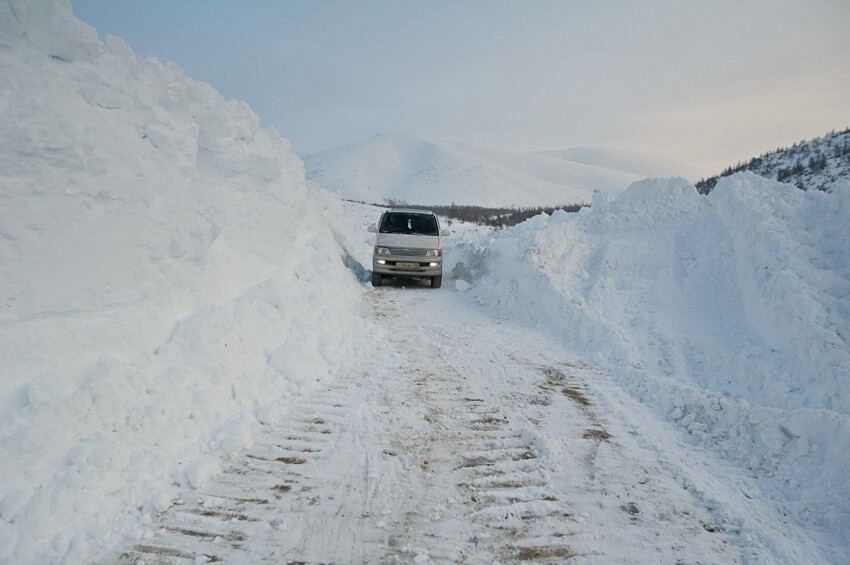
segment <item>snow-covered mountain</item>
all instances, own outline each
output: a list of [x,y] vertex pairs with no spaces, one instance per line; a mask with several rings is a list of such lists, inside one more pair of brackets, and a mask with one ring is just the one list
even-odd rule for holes
[[594,191],[620,193],[632,182],[648,177],[682,176],[694,180],[701,176],[696,169],[647,154],[599,148],[579,148],[563,151],[536,153],[518,153],[494,150],[460,143],[434,142],[403,135],[377,135],[372,139],[305,156],[308,179],[339,193],[343,198],[374,203],[401,201],[415,204],[434,205],[450,203],[494,207],[589,204]]
[[597,147],[575,147],[566,150],[541,152],[539,155],[623,172],[643,178],[654,178],[681,177],[693,182],[705,173],[698,167],[649,153],[611,148]]
[[831,191],[850,183],[850,128],[796,144],[791,147],[779,149],[752,159],[748,162],[727,169],[720,175],[704,179],[697,183],[697,187],[701,193],[706,194],[714,188],[720,178],[742,171],[751,171],[763,177],[778,180],[795,186],[803,190]]

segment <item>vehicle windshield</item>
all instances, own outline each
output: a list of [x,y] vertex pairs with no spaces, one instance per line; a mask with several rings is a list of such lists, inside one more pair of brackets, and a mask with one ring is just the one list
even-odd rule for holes
[[435,236],[439,235],[436,218],[432,214],[416,213],[386,212],[384,215],[379,229],[380,233],[424,235]]

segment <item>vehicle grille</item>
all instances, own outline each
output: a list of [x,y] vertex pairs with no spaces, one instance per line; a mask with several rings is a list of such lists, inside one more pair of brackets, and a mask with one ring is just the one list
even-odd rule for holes
[[424,256],[426,249],[409,248],[405,248],[389,247],[390,255],[395,256]]

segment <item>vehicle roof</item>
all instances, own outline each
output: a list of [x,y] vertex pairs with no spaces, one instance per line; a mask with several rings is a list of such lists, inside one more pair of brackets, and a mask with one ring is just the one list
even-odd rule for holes
[[433,211],[424,209],[408,208],[401,207],[399,208],[389,208],[384,212],[407,213],[431,214],[435,215]]

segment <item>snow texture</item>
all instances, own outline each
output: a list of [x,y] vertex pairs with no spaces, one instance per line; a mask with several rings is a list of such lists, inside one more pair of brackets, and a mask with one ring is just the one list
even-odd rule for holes
[[141,521],[143,514],[167,504],[175,485],[201,485],[218,467],[221,457],[247,445],[258,422],[279,418],[290,398],[328,379],[336,366],[369,348],[355,311],[360,288],[345,267],[341,233],[347,232],[338,200],[305,182],[303,164],[288,142],[266,128],[245,104],[224,99],[208,85],[188,78],[176,65],[136,57],[125,43],[115,37],[100,43],[94,30],[73,17],[67,1],[0,1],[0,305],[0,461],[0,559],[12,562],[79,562]]
[[850,344],[850,272],[848,268],[850,196],[847,191],[831,193],[808,192],[746,172],[722,179],[710,196],[703,197],[684,179],[642,180],[614,199],[598,193],[592,207],[575,214],[542,215],[484,240],[456,241],[454,273],[478,302],[513,318],[546,328],[608,371],[616,383],[681,430],[695,446],[719,452],[727,461],[746,469],[781,514],[824,535],[822,543],[837,562],[845,562],[850,528],[850,381]]

